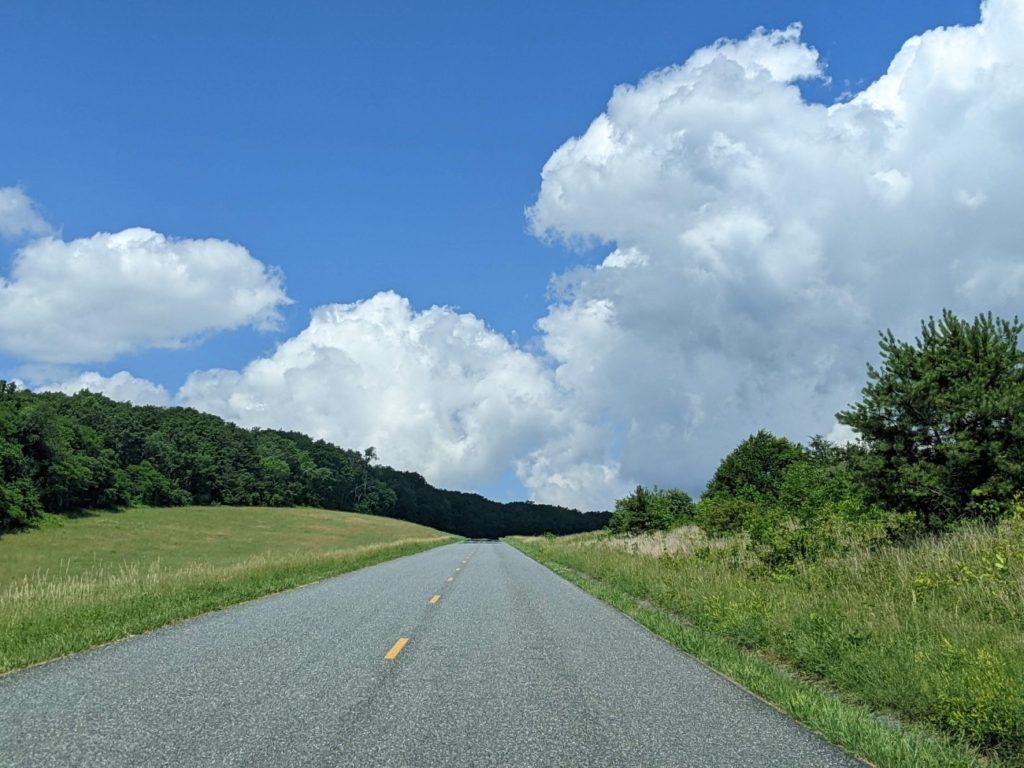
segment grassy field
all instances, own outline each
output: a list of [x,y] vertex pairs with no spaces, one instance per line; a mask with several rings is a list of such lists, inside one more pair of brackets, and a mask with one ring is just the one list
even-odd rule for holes
[[510,539],[510,543],[612,604],[842,746],[880,766],[1024,765],[1024,533],[1018,520],[998,529],[971,528],[912,546],[856,554],[780,572],[766,571],[747,556],[743,539],[708,541],[698,529],[690,528],[659,535],[624,538],[598,534]]
[[233,604],[436,546],[457,539],[429,528],[394,519],[314,509],[187,507],[97,513],[74,519],[48,518],[40,529],[0,537],[0,673],[44,661]]

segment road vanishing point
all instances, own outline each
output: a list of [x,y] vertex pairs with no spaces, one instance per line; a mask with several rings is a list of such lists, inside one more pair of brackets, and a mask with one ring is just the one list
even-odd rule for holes
[[360,766],[628,766],[834,768],[864,765],[609,607],[504,543],[467,541],[446,546],[233,607],[0,678],[0,766],[92,766]]

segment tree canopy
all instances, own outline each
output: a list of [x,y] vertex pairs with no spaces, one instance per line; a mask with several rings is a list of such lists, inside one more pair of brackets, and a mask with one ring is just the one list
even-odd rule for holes
[[651,490],[638,485],[632,494],[616,502],[615,509],[608,523],[609,530],[619,533],[625,532],[632,533],[651,530],[664,530],[693,519],[694,503],[690,496],[683,491],[676,489],[663,490],[656,488]]
[[913,343],[897,340],[891,330],[880,334],[881,365],[868,367],[868,382],[862,391],[863,400],[836,415],[838,420],[857,431],[866,449],[861,474],[878,500],[896,509],[917,511],[932,528],[957,517],[983,515],[987,505],[1006,502],[1024,486],[1024,353],[1018,343],[1024,326],[1016,317],[1011,321],[980,314],[972,321],[962,320],[946,309],[938,321],[932,318],[921,324],[921,334]]
[[705,495],[738,498],[754,501],[765,499],[773,500],[778,498],[786,470],[790,465],[803,459],[805,454],[802,447],[784,437],[778,437],[764,430],[760,430],[746,439],[724,458],[707,485]]
[[524,503],[498,503],[477,495],[433,488],[419,475],[378,465],[375,449],[347,450],[296,432],[242,428],[211,415],[187,408],[138,407],[84,391],[73,396],[19,390],[13,383],[0,382],[0,533],[29,525],[43,512],[73,514],[81,510],[144,504],[155,506],[217,505],[311,506],[393,516],[467,536],[494,537],[508,534],[571,533],[599,528],[608,520],[609,514],[585,514],[564,507]]

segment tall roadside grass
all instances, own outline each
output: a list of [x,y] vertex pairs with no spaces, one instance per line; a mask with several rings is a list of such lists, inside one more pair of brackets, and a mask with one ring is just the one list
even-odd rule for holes
[[[248,510],[228,508],[135,510],[69,521],[58,527],[3,537],[0,549],[0,674],[135,634],[216,609],[455,541],[454,537],[401,521],[317,510]],[[97,530],[109,532],[109,525],[126,532],[123,538],[109,540],[106,550],[97,550]]]
[[[883,766],[971,765],[980,757],[990,765],[1024,765],[1024,524],[1014,519],[997,528],[973,527],[904,547],[886,547],[773,571],[760,566],[743,537],[709,540],[697,529],[630,540],[598,534],[550,539],[515,539],[511,543],[611,602],[788,711],[835,741]],[[794,685],[803,687],[806,699],[793,705]],[[824,712],[835,705],[848,714],[837,720]],[[784,672],[789,682],[771,674],[770,668]],[[730,653],[747,654],[742,664]],[[807,703],[823,696],[821,705]]]

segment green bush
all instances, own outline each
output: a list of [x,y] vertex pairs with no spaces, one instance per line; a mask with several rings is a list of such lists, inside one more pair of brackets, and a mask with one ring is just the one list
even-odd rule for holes
[[666,528],[686,523],[692,522],[695,514],[695,505],[691,497],[684,491],[677,489],[662,490],[655,488],[651,494],[651,503],[655,506],[656,510],[654,517],[660,521],[664,520],[669,522]]
[[653,530],[665,530],[693,520],[694,514],[694,503],[689,495],[678,489],[661,490],[655,487],[652,491],[638,485],[632,494],[616,502],[615,510],[607,525],[613,533],[636,533]]
[[28,478],[19,478],[15,480],[0,482],[0,533],[26,526],[39,518],[43,512],[42,506],[31,482]]
[[919,651],[914,660],[922,669],[926,688],[935,706],[929,717],[938,726],[965,738],[970,742],[990,748],[1001,744],[1017,746],[1024,745],[1024,683],[1019,664],[1011,664],[1006,658],[984,647],[964,648],[944,639],[941,650]]
[[744,529],[749,535],[752,549],[760,561],[770,567],[778,567],[791,564],[799,560],[817,559],[816,548],[829,546],[822,538],[825,529],[816,526],[812,527],[786,514],[776,506],[757,510],[754,514],[748,515],[744,521]]
[[812,519],[799,520],[778,507],[763,508],[745,518],[744,531],[748,534],[753,552],[761,563],[770,568],[783,568],[799,562],[811,563],[829,557],[840,557],[855,551],[873,549],[891,541],[905,521],[902,516],[876,509],[871,509],[855,516],[848,515],[849,503],[826,504]]
[[799,520],[808,521],[818,517],[826,507],[842,506],[844,515],[855,516],[860,508],[867,508],[861,489],[856,483],[843,449],[837,449],[819,438],[815,438],[807,458],[791,463],[785,470],[778,488],[777,505]]
[[710,536],[718,536],[728,533],[738,532],[744,529],[745,521],[758,513],[759,506],[756,502],[743,498],[736,498],[724,496],[710,496],[706,495],[696,504],[695,518],[698,525]]

